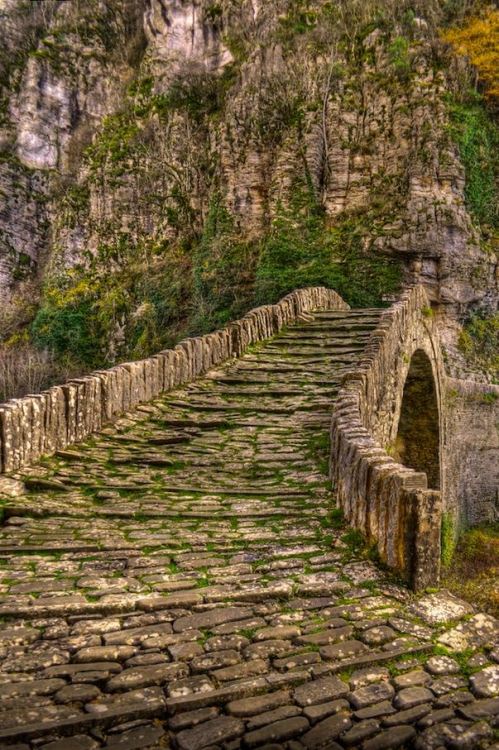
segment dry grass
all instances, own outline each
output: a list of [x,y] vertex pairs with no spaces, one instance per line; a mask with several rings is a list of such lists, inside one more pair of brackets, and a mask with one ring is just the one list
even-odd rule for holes
[[443,585],[462,598],[467,600],[479,609],[486,611],[495,616],[499,616],[499,523],[487,526],[483,526],[467,531],[460,537],[451,563],[443,575]]
[[13,345],[0,346],[0,403],[12,398],[16,398],[33,393],[37,393],[57,383],[63,382],[79,374],[76,370],[57,361],[52,354],[47,351],[39,350],[28,343],[21,343]]

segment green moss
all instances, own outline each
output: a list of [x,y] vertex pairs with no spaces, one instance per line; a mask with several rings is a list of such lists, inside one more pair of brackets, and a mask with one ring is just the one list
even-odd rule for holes
[[364,538],[360,531],[354,529],[350,529],[341,537],[341,541],[348,546],[353,553],[355,553],[359,550],[363,548],[365,544]]
[[453,514],[446,512],[442,514],[441,533],[441,558],[443,567],[447,567],[451,564],[456,542],[456,529]]

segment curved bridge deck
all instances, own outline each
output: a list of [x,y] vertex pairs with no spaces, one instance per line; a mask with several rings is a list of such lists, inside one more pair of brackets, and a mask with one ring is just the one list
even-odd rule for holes
[[493,746],[493,715],[498,714],[499,650],[489,652],[497,635],[496,621],[442,592],[415,599],[362,554],[357,533],[342,528],[327,481],[328,435],[332,402],[344,371],[354,364],[378,318],[378,310],[316,313],[310,322],[297,324],[205,377],[126,416],[91,440],[67,449],[26,473],[27,494],[5,503],[5,523],[0,533],[0,746],[51,750],[161,748],[328,748],[473,748]]

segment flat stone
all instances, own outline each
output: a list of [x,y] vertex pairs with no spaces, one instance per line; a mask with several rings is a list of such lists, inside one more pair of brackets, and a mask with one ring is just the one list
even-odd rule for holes
[[494,617],[481,613],[475,615],[465,622],[461,623],[454,628],[445,632],[438,638],[438,642],[450,649],[458,652],[463,651],[469,648],[480,648],[494,645],[499,636],[499,622]]
[[268,663],[264,660],[255,659],[248,662],[238,663],[232,666],[217,669],[212,672],[212,676],[219,682],[225,682],[268,673],[269,669]]
[[170,697],[180,697],[202,692],[208,692],[215,689],[213,683],[208,675],[198,675],[196,676],[183,678],[169,682],[167,688],[167,692]]
[[443,655],[432,657],[425,663],[425,669],[433,675],[437,676],[453,674],[456,674],[460,672],[459,664],[455,660],[448,656]]
[[364,742],[361,750],[392,750],[392,748],[398,748],[409,742],[415,737],[416,733],[415,728],[408,726],[398,726],[387,730]]
[[215,704],[222,704],[248,697],[251,697],[261,693],[269,687],[266,678],[258,678],[246,679],[230,683],[230,686],[215,689],[212,685],[210,689],[167,699],[167,707],[171,713],[192,710]]
[[42,750],[97,750],[100,746],[95,740],[88,736],[80,735],[76,735],[72,737],[66,737],[62,739],[51,742],[42,745]]
[[395,713],[396,710],[390,701],[384,701],[362,709],[357,710],[354,714],[357,719],[362,720],[383,717]]
[[234,634],[224,635],[218,635],[210,637],[204,644],[204,648],[206,652],[218,651],[231,649],[240,650],[248,646],[250,642],[248,638],[235,632]]
[[204,654],[204,650],[202,646],[195,642],[180,642],[182,643],[175,644],[168,647],[168,651],[174,661],[189,661],[195,657],[198,657]]
[[201,603],[203,599],[202,595],[197,590],[188,590],[172,593],[166,596],[152,596],[144,598],[138,601],[137,606],[141,609],[147,612],[179,607],[184,607],[188,608]]
[[141,644],[147,639],[172,634],[173,630],[170,622],[159,622],[154,624],[142,627],[124,629],[103,634],[104,641],[107,646],[116,645],[123,645],[132,646]]
[[368,719],[355,724],[345,733],[341,735],[341,741],[344,746],[356,748],[359,747],[361,742],[374,736],[380,731],[380,726],[379,721],[372,719]]
[[75,685],[67,685],[61,689],[55,694],[54,698],[57,703],[71,703],[76,702],[87,703],[97,698],[102,693],[97,686],[90,684],[77,684]]
[[216,651],[206,654],[206,653],[194,657],[190,663],[190,666],[193,673],[202,672],[218,669],[235,665],[239,663],[242,657],[238,651],[234,650],[227,650],[225,651]]
[[159,687],[147,687],[133,690],[122,693],[104,693],[95,699],[85,705],[85,710],[90,714],[97,716],[106,716],[116,711],[128,712],[133,707],[139,707],[145,710],[159,708],[164,709],[165,704],[164,693]]
[[229,702],[226,708],[230,714],[239,717],[244,717],[262,713],[279,707],[288,704],[290,699],[290,693],[286,689],[274,692]]
[[107,744],[103,746],[105,750],[144,750],[148,748],[158,747],[157,743],[165,736],[165,731],[162,727],[149,725],[139,727],[108,736]]
[[422,670],[414,670],[401,675],[396,676],[393,680],[393,684],[397,690],[409,687],[426,686],[431,682],[431,678],[429,674]]
[[362,641],[369,646],[379,646],[393,640],[398,637],[398,633],[390,627],[385,625],[374,627],[364,631],[361,636]]
[[471,688],[474,694],[481,698],[492,698],[499,695],[499,664],[494,664],[471,676],[470,679]]
[[149,686],[165,684],[167,681],[187,675],[187,668],[182,663],[173,663],[171,664],[160,664],[147,667],[133,667],[125,670],[108,681],[107,685],[107,689],[111,691],[127,690]]
[[37,725],[41,726],[45,725],[56,724],[67,721],[75,721],[84,715],[79,709],[72,706],[62,705],[45,705],[38,707],[26,708],[4,712],[7,715],[2,716],[2,730],[11,729],[23,729],[27,726],[33,725]]
[[84,648],[78,651],[74,656],[75,663],[88,663],[109,661],[114,662],[124,661],[132,657],[135,653],[135,650],[132,646],[97,646]]
[[284,626],[268,627],[257,631],[254,636],[254,641],[261,641],[271,639],[282,639],[286,640],[296,638],[294,637],[300,636],[301,632],[300,628],[295,626]]
[[468,604],[446,591],[439,591],[441,592],[425,595],[414,604],[410,606],[409,610],[415,615],[423,620],[430,625],[440,625],[448,623],[461,618],[473,612],[473,608]]
[[350,706],[347,700],[341,699],[336,700],[310,706],[306,706],[303,710],[303,714],[309,719],[312,724],[314,724],[331,715],[343,711],[349,711]]
[[388,681],[390,678],[390,673],[387,668],[374,666],[370,668],[359,669],[353,672],[350,678],[350,687],[352,691],[365,686],[369,684],[384,681]]
[[178,733],[176,737],[176,742],[182,750],[197,750],[231,740],[241,736],[244,731],[244,723],[239,719],[233,717],[221,716],[198,725],[191,729],[186,729]]
[[110,662],[99,662],[97,663],[86,663],[58,665],[44,669],[43,676],[47,678],[62,677],[73,677],[78,674],[86,672],[91,672],[109,674],[115,674],[121,672],[123,668],[121,664]]
[[388,727],[392,727],[401,724],[412,724],[416,722],[431,711],[431,704],[427,703],[428,704],[422,704],[403,711],[399,711],[394,714],[384,718],[382,721],[383,726]]
[[289,718],[296,716],[301,714],[301,710],[297,707],[292,705],[285,705],[271,711],[269,711],[250,717],[246,725],[247,730],[249,731]]
[[267,640],[259,643],[253,643],[244,649],[244,657],[247,659],[266,659],[274,656],[278,656],[295,651],[297,647],[292,647],[289,641],[283,640]]
[[352,640],[350,641],[346,641],[333,645],[325,646],[320,649],[320,653],[323,659],[332,661],[346,659],[352,657],[358,656],[368,651],[368,647],[363,643],[356,640]]
[[294,699],[297,704],[303,707],[322,703],[340,698],[346,695],[349,690],[349,686],[337,677],[331,676],[317,679],[295,689],[294,694]]
[[174,621],[173,628],[175,632],[180,632],[191,629],[210,629],[214,626],[245,619],[251,617],[252,613],[251,609],[238,607],[228,607],[226,608],[217,608],[201,613],[189,615],[178,619]]
[[457,690],[438,697],[433,706],[437,709],[450,707],[467,705],[475,702],[475,696],[470,692],[466,690]]
[[475,721],[482,718],[486,718],[499,715],[499,697],[495,698],[491,698],[478,700],[458,709],[458,713],[465,718]]
[[296,716],[281,720],[247,733],[244,737],[244,745],[248,747],[260,747],[263,745],[275,742],[282,742],[300,735],[309,728],[309,724],[306,718]]
[[467,680],[459,675],[448,675],[435,679],[431,684],[431,690],[437,697],[461,689],[467,688]]
[[410,687],[401,690],[395,697],[393,702],[395,707],[401,710],[408,709],[420,704],[425,703],[432,702],[434,698],[433,692],[423,687]]
[[219,713],[219,709],[213,705],[208,707],[196,710],[180,713],[169,718],[168,723],[171,730],[177,732],[183,729],[195,726],[201,723],[217,717]]
[[19,697],[32,695],[33,696],[40,696],[53,694],[65,686],[66,682],[61,679],[47,679],[45,680],[37,680],[22,682],[16,682],[0,685],[0,700],[7,700]]
[[352,725],[351,719],[346,715],[342,713],[338,713],[325,719],[318,723],[301,737],[300,742],[307,748],[328,748],[330,742],[340,737],[340,735],[350,729]]
[[324,646],[344,641],[351,637],[354,631],[353,627],[347,625],[347,627],[327,629],[316,633],[301,636],[297,639],[297,643],[305,645],[309,645]]
[[387,682],[383,682],[379,683],[373,683],[360,688],[352,693],[350,693],[348,697],[353,707],[358,710],[393,698],[395,691],[391,684]]
[[453,708],[443,708],[441,709],[433,710],[423,716],[417,723],[418,729],[425,729],[440,723],[449,721],[455,717],[455,712]]
[[302,654],[298,654],[288,657],[273,660],[273,665],[275,669],[282,670],[293,670],[316,664],[321,662],[320,654],[316,652],[307,652]]
[[4,646],[8,646],[10,647],[28,645],[36,641],[40,638],[40,632],[37,628],[26,627],[8,627],[0,630],[0,647]]
[[492,739],[493,733],[493,729],[486,721],[480,721],[469,727],[464,727],[458,723],[454,725],[450,724],[442,724],[442,732],[445,738],[446,746],[452,750],[469,750],[481,747],[483,741]]

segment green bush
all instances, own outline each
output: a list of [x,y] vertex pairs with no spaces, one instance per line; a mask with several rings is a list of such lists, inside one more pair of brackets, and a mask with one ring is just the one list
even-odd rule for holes
[[289,210],[281,208],[268,235],[263,242],[256,274],[255,299],[260,304],[277,301],[280,297],[296,288],[314,285],[325,285],[335,289],[353,306],[367,307],[381,305],[383,295],[395,293],[400,283],[400,266],[396,261],[364,250],[363,241],[370,233],[361,214],[342,219],[336,226],[327,227],[323,210],[315,202],[311,186],[296,188]]
[[45,348],[61,357],[68,357],[87,366],[99,366],[102,362],[100,343],[100,333],[93,310],[93,300],[83,290],[82,293],[56,299],[55,294],[49,295],[39,310],[31,326],[31,337],[34,344],[40,348]]
[[411,67],[409,51],[409,42],[405,37],[397,36],[389,46],[388,50],[390,62],[393,67],[398,78],[402,80],[406,80],[409,78],[411,71]]
[[214,194],[201,237],[193,249],[192,264],[192,283],[193,295],[190,328],[193,332],[202,333],[224,325],[230,320],[242,314],[252,305],[253,297],[254,270],[257,250],[255,243],[241,242],[238,238],[233,218],[227,210],[219,194]]

